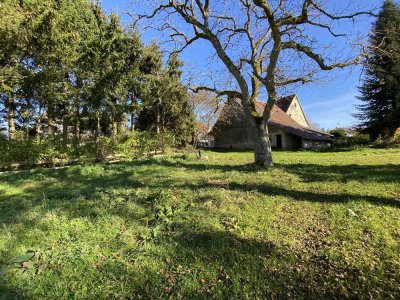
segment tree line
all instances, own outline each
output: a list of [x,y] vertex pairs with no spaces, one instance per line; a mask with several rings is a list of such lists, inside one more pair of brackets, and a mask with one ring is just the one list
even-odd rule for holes
[[56,138],[63,148],[68,145],[77,148],[88,141],[98,143],[102,136],[115,137],[122,132],[137,129],[161,135],[167,131],[175,143],[180,145],[190,142],[194,128],[194,116],[189,104],[187,91],[181,80],[181,68],[183,64],[175,54],[166,61],[155,41],[147,47],[143,44],[137,30],[123,28],[119,17],[115,14],[106,15],[98,3],[85,0],[33,0],[27,1],[4,0],[0,5],[3,12],[0,16],[0,126],[2,130],[3,142],[35,138]]

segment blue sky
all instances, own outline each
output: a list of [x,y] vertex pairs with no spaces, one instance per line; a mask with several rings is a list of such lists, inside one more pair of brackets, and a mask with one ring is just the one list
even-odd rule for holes
[[[323,128],[328,129],[337,127],[350,126],[358,122],[351,115],[357,111],[355,107],[359,102],[357,99],[358,92],[357,87],[360,85],[361,67],[356,67],[349,70],[337,71],[331,73],[325,77],[323,82],[314,83],[296,87],[288,91],[289,95],[294,93],[298,95],[304,110],[306,114],[312,122]],[[206,74],[208,69],[212,70],[216,70],[215,65],[218,64],[214,61],[209,62],[208,58],[212,53],[212,49],[204,41],[191,46],[181,55],[181,59],[185,61],[187,70],[193,70],[200,74]],[[107,13],[113,11],[121,15],[125,24],[129,24],[129,18],[122,13],[126,11],[134,12],[141,8],[134,4],[129,0],[102,0],[102,4]],[[365,19],[360,23],[356,24],[356,30],[365,34],[369,32],[373,19]],[[383,0],[353,0],[364,8],[379,7]],[[159,39],[159,34],[151,31],[142,32],[142,38],[145,43]],[[341,26],[340,31],[343,32],[354,30],[352,23],[348,22]]]

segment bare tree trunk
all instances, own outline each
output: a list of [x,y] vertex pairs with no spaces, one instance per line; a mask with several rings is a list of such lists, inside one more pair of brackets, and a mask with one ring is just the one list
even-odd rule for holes
[[97,109],[95,115],[96,123],[95,136],[95,140],[97,144],[99,141],[101,129],[100,118],[100,109]]
[[160,136],[161,130],[161,99],[159,96],[157,104],[157,112],[156,129],[157,135]]
[[135,128],[134,127],[134,114],[131,114],[130,125],[130,130],[133,132]]
[[117,122],[117,135],[120,134],[125,131],[127,122],[125,118],[124,121],[121,121]]
[[79,96],[77,96],[75,100],[75,120],[74,125],[75,141],[76,145],[79,145],[80,143],[80,109],[79,100]]
[[47,118],[48,116],[48,135],[53,136],[55,132],[55,117],[54,106],[50,104],[48,107]]
[[265,167],[269,167],[273,166],[272,153],[271,148],[271,144],[269,139],[269,135],[268,128],[265,123],[266,122],[261,122],[258,124],[256,124],[256,135],[254,148],[254,152],[255,164],[258,165]]
[[28,111],[28,115],[24,123],[25,131],[25,137],[28,138],[29,138],[29,128],[30,120],[29,113]]
[[67,115],[63,116],[63,122],[62,127],[63,125],[63,130],[62,134],[63,136],[63,146],[66,147],[68,142],[68,127],[67,116],[65,116]]
[[116,121],[115,122],[115,117],[112,113],[111,119],[112,129],[112,136],[114,139],[117,135],[118,131],[118,125]]
[[8,135],[10,140],[13,140],[15,137],[15,131],[16,133],[15,124],[15,119],[14,121],[15,115],[15,104],[14,93],[11,93],[8,100]]
[[42,132],[41,131],[41,119],[42,117],[40,112],[39,115],[36,125],[36,131],[37,135],[39,135],[40,136]]

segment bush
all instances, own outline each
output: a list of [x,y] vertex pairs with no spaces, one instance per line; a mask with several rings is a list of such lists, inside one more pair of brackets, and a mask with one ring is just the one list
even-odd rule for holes
[[335,137],[333,138],[345,138],[347,136],[346,133],[345,129],[341,128],[338,128],[331,130],[329,133]]
[[167,132],[159,136],[156,134],[151,132],[143,131],[141,132],[136,131],[132,132],[126,132],[120,135],[115,139],[116,143],[115,154],[128,158],[135,159],[147,156],[151,156],[160,152],[164,153],[168,151],[172,146],[173,138],[171,134]]
[[380,148],[400,148],[400,128],[398,128],[395,132],[392,137],[381,139],[383,138],[379,138],[379,139],[375,141],[374,146]]
[[352,148],[360,146],[364,146],[369,145],[371,141],[370,140],[369,135],[360,133],[361,132],[357,132],[352,136],[346,136],[345,133],[344,129],[336,129],[329,132],[334,135],[335,135],[335,139],[334,146],[341,148],[345,147],[346,148],[350,147]]
[[144,132],[138,132],[138,141],[137,154],[141,156],[148,155],[146,156],[151,156],[159,152],[164,153],[168,151],[172,147],[173,143],[173,136],[170,132],[165,132],[158,136],[157,134],[150,132]]
[[367,134],[357,133],[352,137],[351,141],[353,145],[366,145],[370,144],[371,141],[369,135]]
[[22,134],[18,134],[14,140],[0,139],[0,168],[5,169],[9,168],[14,164],[20,164],[26,167],[31,167],[37,164],[61,165],[68,163],[72,160],[76,160],[80,162],[91,163],[99,160],[103,160],[111,156],[115,156],[133,159],[149,156],[162,152],[163,153],[167,152],[173,146],[173,135],[167,132],[159,136],[154,133],[148,132],[133,132],[125,132],[114,138],[105,136],[101,136],[97,143],[91,138],[82,139],[79,145],[72,139],[65,144],[61,135],[56,135],[53,137],[27,137]]
[[32,166],[39,163],[45,163],[54,164],[59,160],[66,159],[69,155],[69,148],[64,146],[58,136],[52,137],[27,137],[19,132],[13,140],[4,140],[0,142],[0,152],[1,150],[0,163],[2,168],[7,167],[13,164],[21,164],[27,166]]

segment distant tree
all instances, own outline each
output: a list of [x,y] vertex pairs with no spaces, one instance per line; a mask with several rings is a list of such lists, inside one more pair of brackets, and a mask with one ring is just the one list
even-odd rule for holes
[[361,126],[364,132],[368,133],[373,139],[383,136],[391,136],[400,125],[400,5],[391,0],[386,0],[373,27],[373,31],[370,37],[370,55],[366,62],[366,73],[363,84],[360,88],[361,96],[358,98],[365,103],[359,106],[360,113],[356,115],[361,121]]
[[189,93],[189,101],[191,108],[195,115],[196,119],[196,123],[193,140],[194,140],[193,146],[196,147],[199,140],[202,136],[206,136],[209,132],[211,128],[216,122],[221,111],[220,101],[213,92],[206,91],[200,91],[196,93],[194,92]]

